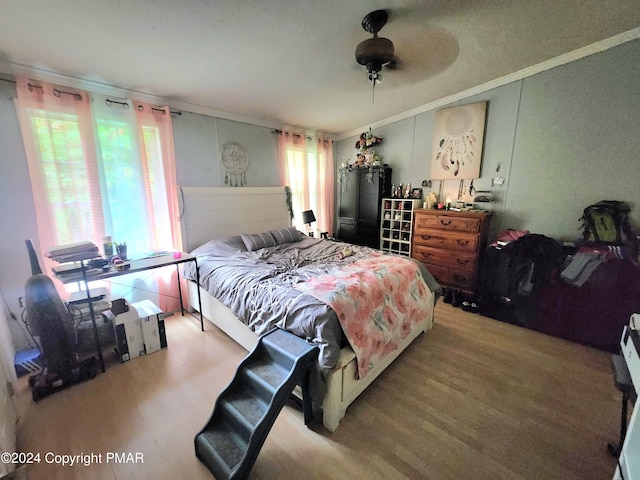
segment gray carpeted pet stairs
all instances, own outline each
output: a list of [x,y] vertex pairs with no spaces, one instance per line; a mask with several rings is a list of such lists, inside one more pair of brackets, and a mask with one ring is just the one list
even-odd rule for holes
[[212,415],[206,425],[195,437],[195,454],[209,469],[217,480],[239,480],[247,477],[276,418],[297,384],[302,384],[304,416],[307,424],[311,416],[311,403],[307,393],[309,367],[317,354],[317,348],[304,340],[278,327],[261,337],[256,347],[240,364],[233,379],[216,401]]

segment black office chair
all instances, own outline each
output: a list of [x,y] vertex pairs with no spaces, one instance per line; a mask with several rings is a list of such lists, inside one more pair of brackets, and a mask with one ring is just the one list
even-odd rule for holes
[[618,458],[620,454],[623,445],[627,430],[628,412],[628,405],[630,400],[633,405],[636,402],[637,394],[633,385],[624,357],[620,355],[615,354],[611,356],[611,360],[614,373],[614,382],[617,389],[622,392],[621,421],[620,438],[618,444],[611,442],[607,444],[607,449],[612,456]]
[[93,356],[79,363],[77,356],[77,348],[72,317],[59,295],[52,281],[47,275],[43,274],[32,241],[27,239],[26,245],[31,265],[32,273],[25,285],[26,320],[33,335],[39,337],[40,349],[45,361],[45,366],[40,372],[29,377],[29,384],[32,389],[32,397],[35,401],[68,386],[96,376],[96,361]]

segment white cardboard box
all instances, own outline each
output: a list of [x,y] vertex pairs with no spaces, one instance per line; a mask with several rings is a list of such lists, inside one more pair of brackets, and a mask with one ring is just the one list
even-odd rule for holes
[[146,353],[143,340],[140,320],[136,309],[129,305],[129,311],[116,315],[114,321],[116,335],[116,339],[118,347],[118,354],[123,362],[136,358]]
[[164,313],[152,302],[147,300],[128,305],[129,311],[116,315],[114,320],[119,357],[122,362],[155,352],[167,346],[164,324]]
[[164,327],[164,314],[159,307],[149,300],[145,300],[132,304],[138,313],[140,320],[143,341],[145,346],[145,350],[147,354],[153,353],[167,346],[166,339],[166,335]]

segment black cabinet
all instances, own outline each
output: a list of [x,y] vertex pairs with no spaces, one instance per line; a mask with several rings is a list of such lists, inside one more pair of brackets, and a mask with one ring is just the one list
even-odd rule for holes
[[379,232],[381,209],[381,198],[390,196],[392,168],[385,167],[381,172],[380,168],[375,168],[370,182],[368,178],[369,169],[365,168],[358,168],[349,173],[343,181],[338,183],[337,238],[346,242],[376,248],[380,247],[380,236]]

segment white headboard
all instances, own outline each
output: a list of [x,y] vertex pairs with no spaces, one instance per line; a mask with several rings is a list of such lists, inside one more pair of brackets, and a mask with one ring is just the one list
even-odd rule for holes
[[265,232],[272,229],[282,228],[292,225],[286,203],[285,187],[180,187],[178,191],[181,215],[181,227],[184,250],[189,252],[213,238],[221,238],[244,233],[252,234]]

